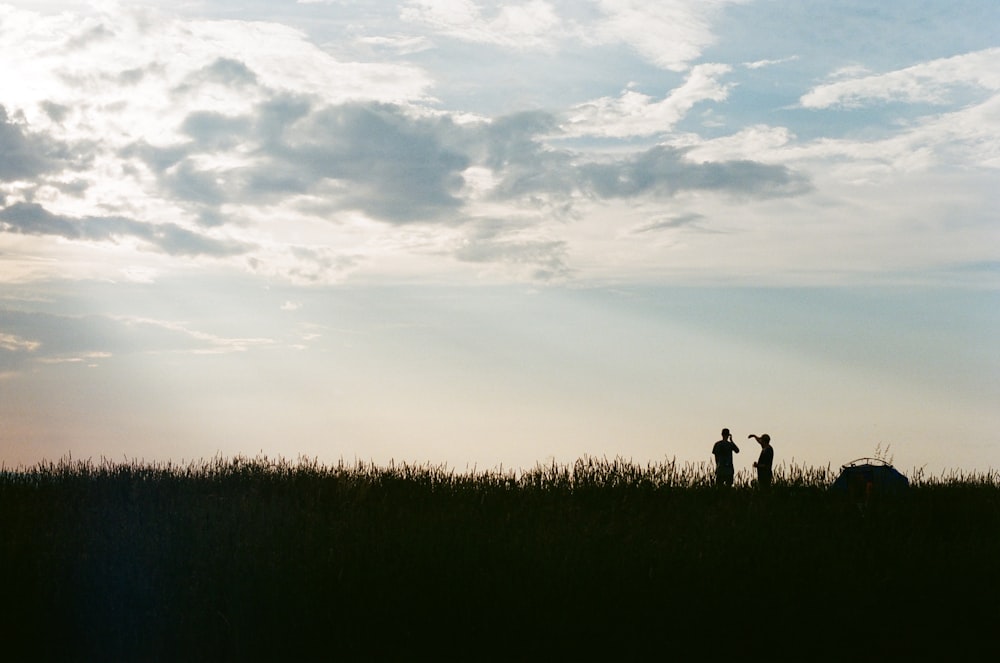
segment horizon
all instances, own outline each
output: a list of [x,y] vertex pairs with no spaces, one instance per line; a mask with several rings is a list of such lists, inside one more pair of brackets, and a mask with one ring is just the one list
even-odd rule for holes
[[[624,467],[642,472],[669,469],[667,484],[695,486],[699,479],[712,486],[716,486],[714,461],[679,461],[674,457],[637,463],[633,458],[586,455],[563,464],[551,458],[546,461],[539,460],[532,466],[455,467],[446,463],[416,462],[392,459],[382,464],[356,457],[349,463],[343,457],[331,462],[320,461],[318,457],[272,457],[262,453],[255,456],[238,455],[226,457],[219,455],[194,459],[169,459],[148,461],[143,458],[74,458],[71,453],[57,459],[42,458],[30,465],[8,466],[0,460],[0,472],[11,474],[42,472],[94,472],[99,476],[106,471],[116,472],[123,468],[134,470],[161,472],[169,475],[183,472],[185,476],[210,477],[233,468],[267,473],[279,470],[282,474],[300,471],[325,473],[336,472],[393,473],[399,471],[426,473],[440,477],[476,479],[498,479],[520,481],[536,473],[565,472],[567,477],[576,477],[579,471],[587,478],[596,470],[606,469],[613,472]],[[1000,470],[963,470],[959,468],[945,469],[936,474],[928,473],[924,467],[906,468],[897,467],[890,449],[876,449],[875,455],[857,458],[837,466],[831,463],[819,466],[800,464],[793,459],[774,464],[775,486],[816,486],[829,480],[828,489],[848,469],[876,465],[896,469],[914,486],[965,482],[995,484],[1000,480]],[[756,488],[756,469],[749,465],[735,470],[733,488]],[[612,474],[611,483],[618,483]]]
[[11,467],[72,458],[143,458],[152,462],[258,455],[497,468],[599,457],[706,464],[724,426],[741,448],[736,469],[749,469],[759,447],[747,434],[771,434],[776,463],[835,468],[885,449],[899,470],[989,472],[1000,467],[1000,278],[1000,74],[1000,4],[986,0],[889,4],[749,1],[530,0],[510,4],[464,0],[341,3],[330,0],[184,4],[0,0],[0,465]]

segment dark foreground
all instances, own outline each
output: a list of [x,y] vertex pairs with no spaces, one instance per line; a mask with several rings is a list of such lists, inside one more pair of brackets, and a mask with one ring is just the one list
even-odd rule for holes
[[223,461],[189,468],[65,463],[0,474],[0,634],[3,660],[188,661],[405,659],[428,655],[448,659],[634,658],[649,653],[662,660],[768,657],[781,660],[898,660],[944,654],[955,660],[995,653],[1000,581],[1000,487],[994,478],[917,482],[904,497],[873,497],[863,504],[827,493],[828,472],[785,472],[766,495],[747,486],[719,491],[697,472],[667,466],[637,467],[618,461],[579,461],[575,468],[541,467],[520,477],[497,474],[462,475],[436,468],[335,468],[261,460]]

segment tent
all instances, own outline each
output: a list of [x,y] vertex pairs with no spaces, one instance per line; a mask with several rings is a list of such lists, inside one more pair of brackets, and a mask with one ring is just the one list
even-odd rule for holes
[[875,495],[899,494],[908,491],[910,481],[890,464],[882,460],[873,458],[861,458],[842,466],[840,475],[830,487],[830,491],[847,495],[857,501],[866,500]]

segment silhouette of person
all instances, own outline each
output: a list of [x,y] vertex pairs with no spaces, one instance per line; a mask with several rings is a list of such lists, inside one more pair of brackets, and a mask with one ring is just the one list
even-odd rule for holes
[[754,438],[761,446],[761,451],[758,460],[753,463],[753,467],[757,469],[757,479],[759,488],[767,488],[771,485],[773,478],[772,468],[774,451],[770,443],[770,436],[766,433],[759,436],[752,434],[747,438]]
[[739,453],[739,449],[736,444],[732,441],[732,435],[727,427],[722,430],[722,439],[716,442],[713,447],[712,452],[715,458],[716,466],[716,485],[732,486],[734,479],[734,474],[733,453]]

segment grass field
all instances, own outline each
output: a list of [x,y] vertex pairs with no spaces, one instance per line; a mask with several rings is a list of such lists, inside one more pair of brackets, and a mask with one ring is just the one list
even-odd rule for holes
[[607,657],[629,659],[652,654],[659,660],[714,659],[766,654],[784,660],[922,658],[934,652],[965,657],[995,651],[1000,575],[1000,477],[995,473],[912,478],[907,495],[858,503],[827,492],[836,470],[780,466],[770,492],[756,491],[742,475],[733,489],[716,489],[708,466],[585,458],[571,466],[543,465],[522,472],[459,472],[436,466],[321,465],[317,462],[235,458],[184,465],[65,461],[0,472],[0,563],[4,611],[0,636],[10,660],[319,660],[434,657],[460,660]]

